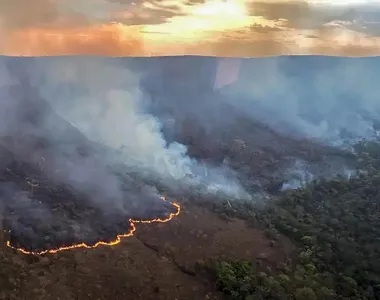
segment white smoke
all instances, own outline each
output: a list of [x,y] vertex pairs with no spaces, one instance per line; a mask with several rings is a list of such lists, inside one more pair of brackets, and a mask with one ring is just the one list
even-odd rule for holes
[[337,161],[327,161],[323,163],[327,165],[323,167],[320,163],[314,164],[309,163],[305,161],[298,159],[294,159],[290,167],[289,166],[284,174],[284,180],[281,189],[282,191],[301,188],[305,186],[314,180],[319,180],[322,178],[330,180],[339,176],[344,178],[349,179],[356,176],[356,171],[342,164]]
[[[217,190],[229,197],[250,198],[233,175],[221,168],[208,167],[205,177],[204,166],[188,156],[186,146],[176,142],[167,143],[161,131],[161,124],[157,118],[145,111],[150,102],[144,98],[139,86],[140,74],[134,73],[128,69],[116,65],[114,61],[90,60],[71,60],[51,61],[46,64],[38,64],[38,72],[34,74],[35,82],[44,98],[50,103],[57,113],[67,120],[78,129],[89,139],[106,145],[119,151],[122,162],[131,169],[144,174],[153,174],[163,180],[173,180],[195,187],[205,187],[204,192],[214,194]],[[60,94],[60,89],[67,92]],[[73,92],[67,93],[70,88]]]
[[226,96],[225,100],[254,117],[263,121],[278,130],[290,134],[294,134],[316,139],[334,145],[343,145],[347,141],[353,142],[362,138],[378,138],[376,123],[380,121],[380,87],[378,80],[380,73],[378,58],[340,58],[318,57],[275,57],[263,59],[249,59],[240,64],[240,74],[235,82],[228,87],[220,91],[222,95]]

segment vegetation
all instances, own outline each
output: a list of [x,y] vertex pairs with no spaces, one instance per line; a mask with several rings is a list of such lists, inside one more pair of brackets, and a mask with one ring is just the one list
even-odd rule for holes
[[295,241],[298,246],[298,255],[279,270],[269,270],[247,261],[218,262],[214,266],[218,288],[232,299],[293,299],[297,300],[330,299],[380,299],[380,145],[376,143],[359,143],[356,148],[361,171],[351,178],[339,177],[331,181],[322,180],[313,182],[303,188],[283,193],[276,202],[259,214],[254,212],[249,205],[243,205],[234,212],[256,223],[264,223],[274,238],[280,232]]

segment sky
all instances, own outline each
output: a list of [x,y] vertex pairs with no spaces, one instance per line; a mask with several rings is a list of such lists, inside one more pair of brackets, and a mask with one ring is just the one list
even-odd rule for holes
[[91,0],[0,0],[0,54],[14,56],[95,55],[108,56],[202,55],[234,57],[253,57],[295,54],[316,54],[346,56],[371,56],[380,54],[380,0],[310,0],[306,1],[262,0]]

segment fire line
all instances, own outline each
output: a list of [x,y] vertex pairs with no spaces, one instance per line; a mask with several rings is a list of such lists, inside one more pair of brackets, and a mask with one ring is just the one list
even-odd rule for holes
[[169,203],[175,207],[177,212],[173,213],[169,213],[168,217],[164,219],[157,218],[150,220],[139,220],[129,219],[131,229],[126,233],[115,236],[117,237],[113,241],[107,242],[103,241],[99,241],[93,245],[87,245],[86,243],[82,243],[66,246],[59,247],[55,249],[49,249],[41,251],[29,251],[23,248],[18,248],[13,246],[9,240],[5,243],[8,247],[24,254],[32,255],[36,255],[53,254],[62,251],[70,250],[80,248],[92,249],[101,246],[114,246],[120,243],[123,238],[132,237],[137,229],[135,224],[140,223],[140,224],[161,223],[165,223],[171,221],[175,217],[179,215],[181,211],[181,207],[178,203],[168,201],[164,196],[159,197],[164,201]]

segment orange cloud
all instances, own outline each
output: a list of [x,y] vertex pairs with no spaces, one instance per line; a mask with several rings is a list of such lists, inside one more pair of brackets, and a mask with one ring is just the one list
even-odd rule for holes
[[13,0],[0,2],[0,54],[17,56],[74,55],[127,56],[174,55],[261,56],[288,54],[317,54],[363,56],[380,54],[380,8],[369,9],[363,6],[338,7],[316,6],[307,1],[297,0],[290,1],[280,0],[149,0],[142,1],[116,0]]
[[42,56],[49,55],[53,56],[62,55],[88,55],[111,56],[123,56],[127,55],[136,56],[141,55],[144,51],[144,44],[141,35],[137,29],[130,28],[126,29],[118,24],[109,24],[105,25],[95,25],[87,27],[60,29],[36,28],[30,28],[11,32],[7,37],[5,41],[0,47],[0,51],[6,55],[19,56]]

